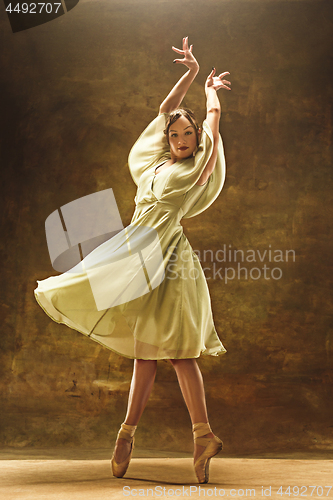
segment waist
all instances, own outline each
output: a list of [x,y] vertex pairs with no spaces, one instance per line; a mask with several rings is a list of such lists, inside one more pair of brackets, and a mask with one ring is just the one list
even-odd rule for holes
[[173,203],[163,200],[154,200],[152,201],[141,201],[137,203],[136,202],[136,206],[153,206],[162,204],[163,205],[168,205],[175,208],[176,209],[180,209],[182,208]]
[[166,210],[177,214],[180,220],[184,214],[184,212],[182,208],[172,203],[162,200],[155,200],[151,202],[147,202],[143,201],[137,203],[136,206],[135,210],[143,210],[155,207],[164,208],[164,206]]

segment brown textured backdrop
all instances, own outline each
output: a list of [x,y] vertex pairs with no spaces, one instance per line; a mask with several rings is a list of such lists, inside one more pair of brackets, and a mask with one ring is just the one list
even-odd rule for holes
[[[69,14],[41,26],[13,34],[1,4],[0,42],[1,174],[1,383],[0,447],[70,448],[110,448],[124,416],[132,361],[118,356],[67,327],[51,322],[32,297],[37,280],[53,274],[46,245],[44,221],[59,206],[96,191],[112,187],[125,226],[133,216],[135,188],[126,164],[130,147],[158,110],[159,104],[185,69],[172,63],[171,45],[180,46],[182,36],[188,35],[202,68],[184,103],[196,110],[200,119],[204,119],[204,81],[212,66],[231,73],[232,91],[219,91],[223,112],[221,127],[227,162],[227,179],[221,195],[206,212],[182,223],[193,248],[200,252],[210,288],[216,327],[228,352],[224,357],[199,360],[204,374],[211,425],[224,442],[226,454],[279,453],[291,451],[328,452],[333,449],[332,346],[333,339],[331,290],[332,276],[332,49],[333,7],[329,1],[224,1],[82,0]],[[192,451],[190,420],[170,365],[159,361],[156,384],[137,433],[137,447],[182,452]],[[219,261],[222,249],[242,250],[247,257],[239,278],[235,258]],[[225,282],[225,268],[235,269],[235,278]],[[285,250],[294,250],[296,256],[286,261]],[[204,250],[213,250],[213,262],[203,255]],[[250,262],[250,250],[256,252],[256,261]]]

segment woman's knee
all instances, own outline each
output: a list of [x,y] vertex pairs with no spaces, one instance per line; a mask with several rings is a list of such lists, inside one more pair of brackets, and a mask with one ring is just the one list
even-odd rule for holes
[[179,359],[169,359],[169,361],[172,365],[175,369],[175,367],[180,365],[183,360]]
[[174,368],[184,366],[190,366],[196,364],[196,359],[192,358],[187,358],[185,359],[169,359],[170,362]]
[[146,369],[156,370],[157,365],[157,361],[155,360],[149,360],[139,359],[135,359],[134,362],[134,367],[139,370]]

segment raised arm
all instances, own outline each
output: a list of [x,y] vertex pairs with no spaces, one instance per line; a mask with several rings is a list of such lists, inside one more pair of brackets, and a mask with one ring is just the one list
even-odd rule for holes
[[178,108],[182,101],[199,70],[199,65],[192,53],[193,46],[188,47],[188,36],[183,39],[183,50],[172,47],[173,50],[179,54],[184,55],[184,59],[176,59],[172,62],[179,64],[183,64],[188,67],[188,71],[182,76],[162,103],[159,110],[159,114],[165,113],[169,113],[175,109]]
[[207,102],[207,109],[206,120],[209,126],[212,131],[214,144],[212,154],[204,170],[197,183],[197,184],[201,185],[205,184],[215,167],[217,158],[219,135],[219,125],[221,113],[221,107],[217,92],[220,88],[231,90],[226,84],[232,85],[229,81],[223,79],[224,76],[231,73],[227,72],[222,73],[217,77],[215,77],[216,68],[213,68],[205,83],[205,90]]

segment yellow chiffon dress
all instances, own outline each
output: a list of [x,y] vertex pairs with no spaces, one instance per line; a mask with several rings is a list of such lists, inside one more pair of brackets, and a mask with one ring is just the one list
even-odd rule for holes
[[209,290],[200,262],[183,231],[181,219],[196,216],[208,208],[221,192],[225,178],[225,161],[222,140],[219,135],[218,156],[215,169],[203,186],[196,185],[212,153],[213,147],[213,136],[208,123],[204,120],[200,143],[194,157],[179,161],[157,173],[156,169],[170,158],[170,151],[164,133],[167,115],[161,113],[149,124],[130,151],[128,162],[131,175],[137,187],[135,202],[136,206],[130,225],[96,248],[77,265],[67,272],[37,282],[38,286],[34,291],[37,302],[52,319],[80,332],[122,356],[135,359],[173,359],[196,358],[202,355],[218,355],[227,352],[217,334],[213,320]]

